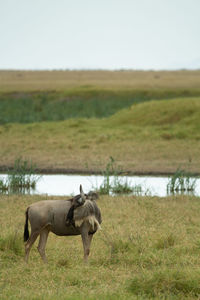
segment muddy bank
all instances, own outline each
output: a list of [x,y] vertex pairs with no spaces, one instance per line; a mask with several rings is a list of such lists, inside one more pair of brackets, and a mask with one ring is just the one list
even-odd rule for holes
[[[103,171],[102,169],[82,169],[64,168],[36,168],[35,173],[38,174],[45,174],[43,175],[52,174],[58,174],[87,175],[102,175]],[[146,170],[142,171],[134,170],[130,171],[123,170],[125,171],[119,172],[119,175],[124,175],[135,176],[133,175],[140,176],[168,176],[174,174],[174,172],[167,172],[160,170],[161,171],[154,170],[156,171],[150,171]],[[0,166],[0,173],[7,173],[8,171],[13,169],[12,167],[4,165]],[[200,176],[200,173],[192,173],[192,175],[196,176]]]

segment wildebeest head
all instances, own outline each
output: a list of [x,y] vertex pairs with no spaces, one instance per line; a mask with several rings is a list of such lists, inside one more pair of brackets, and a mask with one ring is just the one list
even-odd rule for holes
[[84,204],[86,200],[97,200],[98,198],[98,194],[95,192],[91,191],[87,194],[84,194],[82,187],[82,185],[80,185],[80,194],[76,196],[71,199],[70,199],[72,203],[72,205],[74,208],[74,209],[78,207],[83,205]]
[[86,200],[87,195],[84,194],[82,187],[82,185],[80,185],[80,194],[76,196],[73,198],[72,199],[72,205],[75,209],[76,208],[84,204]]
[[95,192],[90,191],[88,194],[84,194],[82,187],[82,185],[80,185],[80,194],[76,196],[71,199],[70,199],[72,204],[67,215],[66,220],[66,225],[74,224],[73,218],[74,216],[74,211],[76,208],[81,206],[84,205],[84,204],[86,200],[90,200],[93,201],[98,199],[98,194]]

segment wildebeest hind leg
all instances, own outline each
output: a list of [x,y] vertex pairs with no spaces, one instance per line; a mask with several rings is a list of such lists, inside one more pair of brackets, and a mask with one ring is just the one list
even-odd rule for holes
[[25,245],[25,261],[28,262],[29,254],[32,246],[37,238],[39,234],[39,232],[34,232],[33,234],[32,232],[28,240]]
[[38,246],[38,250],[41,256],[42,260],[46,263],[47,263],[47,259],[45,253],[45,249],[48,236],[49,232],[50,231],[46,228],[44,229],[40,232],[40,237]]

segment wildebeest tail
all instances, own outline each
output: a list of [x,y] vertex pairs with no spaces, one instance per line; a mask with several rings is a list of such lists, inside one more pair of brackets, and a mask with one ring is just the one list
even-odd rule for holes
[[27,209],[25,214],[26,218],[24,228],[24,242],[26,242],[27,241],[29,237],[28,222],[28,209]]

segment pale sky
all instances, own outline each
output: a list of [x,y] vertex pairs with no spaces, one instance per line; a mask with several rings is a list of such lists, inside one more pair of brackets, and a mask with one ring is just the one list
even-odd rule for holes
[[0,0],[0,69],[153,69],[157,70],[162,69],[200,68],[200,0]]

